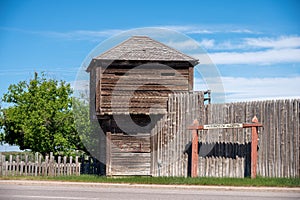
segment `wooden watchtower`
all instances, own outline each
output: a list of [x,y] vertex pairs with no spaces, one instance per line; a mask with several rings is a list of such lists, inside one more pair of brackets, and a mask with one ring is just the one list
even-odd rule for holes
[[167,101],[169,93],[193,91],[193,85],[194,67],[199,61],[157,41],[145,36],[133,36],[116,46],[93,59],[87,69],[90,74],[90,104],[91,118],[98,121],[107,138],[106,151],[102,154],[106,156],[106,175],[150,175],[150,154],[151,150],[150,143],[150,133],[153,124],[167,112]]

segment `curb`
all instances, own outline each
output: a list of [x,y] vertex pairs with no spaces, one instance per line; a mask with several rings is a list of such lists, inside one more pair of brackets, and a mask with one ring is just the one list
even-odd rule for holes
[[25,185],[36,185],[41,186],[45,185],[58,186],[58,187],[63,186],[69,186],[92,187],[115,187],[138,188],[151,188],[156,189],[154,188],[160,189],[164,188],[165,189],[182,189],[203,190],[223,190],[236,191],[261,191],[288,192],[293,192],[300,193],[300,187],[256,187],[234,186],[215,186],[193,185],[171,185],[149,184],[140,184],[118,183],[102,183],[80,182],[75,182],[53,181],[41,181],[21,180],[0,180],[0,184],[4,184]]

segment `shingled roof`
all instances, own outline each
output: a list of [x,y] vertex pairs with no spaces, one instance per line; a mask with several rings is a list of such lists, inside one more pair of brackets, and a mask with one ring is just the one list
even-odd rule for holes
[[133,36],[128,39],[100,55],[94,58],[94,60],[116,60],[123,61],[121,60],[140,61],[186,61],[190,62],[194,66],[198,64],[198,60],[185,54],[180,52],[177,50],[146,36]]

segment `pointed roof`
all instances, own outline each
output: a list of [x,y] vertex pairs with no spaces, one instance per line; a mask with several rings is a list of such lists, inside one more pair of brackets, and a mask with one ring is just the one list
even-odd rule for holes
[[198,60],[192,57],[180,52],[177,50],[146,36],[133,36],[128,39],[93,59],[98,60],[116,60],[123,61],[121,60],[142,61],[188,61],[194,66],[198,64]]

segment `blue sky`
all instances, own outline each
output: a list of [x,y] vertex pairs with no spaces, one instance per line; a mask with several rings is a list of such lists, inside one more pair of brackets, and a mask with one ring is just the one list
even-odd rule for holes
[[[116,34],[129,29],[145,27],[155,27],[168,28],[185,34],[198,42],[200,46],[206,50],[213,63],[215,63],[219,71],[226,95],[226,102],[286,98],[300,98],[300,92],[298,88],[300,81],[300,1],[279,0],[275,1],[262,0],[242,1],[227,0],[213,1],[139,1],[94,1],[88,0],[84,1],[58,0],[47,1],[38,0],[34,1],[0,0],[0,95],[6,92],[9,85],[32,77],[34,71],[45,71],[49,76],[74,83],[78,70],[85,58],[99,43]],[[195,79],[195,88],[199,90],[208,89],[206,84],[202,81],[200,76],[196,74]],[[172,44],[182,51],[193,47],[191,43]]]

